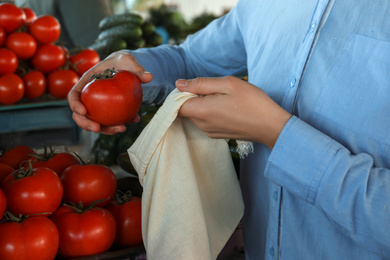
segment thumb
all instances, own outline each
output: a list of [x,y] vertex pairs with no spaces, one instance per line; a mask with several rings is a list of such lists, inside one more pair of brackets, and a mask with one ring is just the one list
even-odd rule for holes
[[198,95],[209,95],[219,93],[224,93],[225,91],[223,86],[225,85],[224,82],[225,78],[220,78],[198,77],[198,78],[186,80],[187,79],[178,79],[176,82],[176,86],[180,91],[185,92],[189,92]]

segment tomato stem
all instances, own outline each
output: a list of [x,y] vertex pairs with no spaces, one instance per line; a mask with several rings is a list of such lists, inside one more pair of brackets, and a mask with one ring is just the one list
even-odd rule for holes
[[132,195],[131,190],[127,190],[124,194],[121,190],[117,190],[116,194],[115,195],[115,200],[117,201],[119,205],[122,205],[126,203],[127,202],[131,201],[133,196]]
[[108,79],[113,78],[114,74],[118,73],[117,72],[116,70],[115,72],[115,68],[111,68],[104,70],[104,72],[103,73],[93,74],[89,79],[90,81],[96,79],[98,80],[103,79]]
[[12,173],[11,173],[14,178],[19,179],[30,176],[33,174],[32,160],[28,160],[29,164],[28,163],[28,167],[24,168],[25,167],[21,167],[17,170]]

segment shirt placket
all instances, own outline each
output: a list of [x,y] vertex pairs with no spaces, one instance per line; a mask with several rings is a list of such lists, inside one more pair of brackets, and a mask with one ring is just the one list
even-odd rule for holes
[[[321,19],[330,0],[319,0],[315,9],[314,10],[307,32],[297,53],[297,57],[294,63],[292,71],[288,81],[286,83],[286,88],[283,99],[281,104],[284,109],[290,113],[294,114],[296,100],[298,96],[299,88],[303,73],[311,51],[313,47],[315,36],[316,36]],[[267,259],[282,259],[283,249],[281,242],[282,230],[282,214],[283,192],[283,188],[276,185],[271,185],[271,192],[270,211],[270,220],[275,222],[271,225],[271,231],[272,237],[268,237],[268,255]],[[284,257],[288,260],[288,254]]]

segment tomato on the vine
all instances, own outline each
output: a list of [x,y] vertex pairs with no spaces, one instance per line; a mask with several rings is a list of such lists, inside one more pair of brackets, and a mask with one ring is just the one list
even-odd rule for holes
[[56,41],[59,37],[61,32],[61,27],[59,22],[54,16],[48,15],[43,15],[38,17],[33,21],[29,24],[29,31],[35,38],[38,42],[43,44],[52,43]]
[[6,197],[2,189],[0,187],[0,220],[1,220],[3,216],[6,209],[7,204]]
[[17,145],[9,149],[4,151],[0,157],[0,163],[3,163],[9,165],[15,169],[18,169],[21,165],[22,162],[27,160],[30,159],[31,155],[35,154],[34,150],[28,146],[24,145]]
[[84,49],[78,53],[71,56],[70,58],[70,62],[75,66],[75,70],[78,75],[80,77],[93,66],[100,62],[100,57],[98,53],[95,50],[91,49]]
[[0,187],[1,185],[1,184],[6,177],[10,174],[14,172],[16,170],[11,166],[9,165],[4,163],[0,163]]
[[13,32],[7,36],[5,44],[6,48],[7,48],[13,51],[19,59],[27,59],[31,58],[34,54],[37,48],[37,43],[33,36],[25,32]]
[[48,92],[54,97],[58,99],[66,99],[68,93],[72,88],[78,81],[79,80],[79,76],[73,70],[65,69],[60,69],[51,73],[47,76],[47,80]]
[[36,19],[37,17],[36,13],[30,8],[28,7],[22,7],[23,12],[24,12],[26,17],[25,20],[26,23],[30,23]]
[[104,200],[97,204],[97,206],[106,206],[113,198],[115,194],[117,186],[116,176],[112,170],[108,167],[103,165],[88,164],[86,165],[73,165],[65,169],[60,176],[63,186],[64,192],[63,201],[77,203],[81,201],[84,205],[88,205],[95,201]]
[[33,70],[24,75],[22,78],[24,85],[25,90],[24,93],[24,97],[27,99],[35,99],[42,96],[46,91],[47,84],[45,75],[40,71],[36,70]]
[[112,213],[116,221],[117,227],[117,231],[115,240],[114,244],[119,247],[127,247],[139,245],[143,244],[142,233],[142,209],[141,198],[136,197],[132,196],[130,192],[117,196],[116,199],[112,200],[106,208]]
[[32,58],[32,63],[34,67],[44,73],[50,73],[58,69],[65,64],[66,60],[65,55],[61,47],[57,45],[50,43],[49,44],[45,44],[38,47],[36,51],[36,52]]
[[52,214],[59,206],[61,202],[63,194],[63,187],[60,178],[53,170],[46,168],[34,168],[28,167],[27,169],[21,168],[6,177],[3,182],[1,187],[6,195],[8,204],[7,208],[12,214],[16,215],[21,214],[25,215],[36,214]]
[[142,87],[138,78],[132,73],[128,71],[121,71],[117,72],[112,69],[108,69],[102,74],[96,75],[94,79],[88,83],[82,91],[80,97],[87,110],[87,117],[94,121],[106,126],[122,124],[129,122],[137,115],[142,103]]
[[[76,156],[72,154],[67,152],[63,152],[55,153],[54,150],[49,150],[51,151],[46,151],[42,154],[38,155],[34,155],[32,159],[31,158],[31,163],[33,168],[38,168],[43,167],[48,168],[52,170],[57,173],[59,177],[63,171],[70,166],[75,165],[81,165],[80,161]],[[25,162],[24,166],[27,167],[29,162]]]
[[17,75],[12,73],[7,74],[3,75],[0,78],[0,102],[1,104],[10,105],[15,103],[22,99],[22,98],[24,94],[24,87],[22,79]]
[[14,73],[16,70],[18,66],[18,58],[16,54],[12,51],[8,49],[3,49],[0,49],[0,75],[11,73]]
[[21,27],[25,22],[26,17],[25,14],[22,9],[13,4],[9,3],[1,3],[0,6],[0,26],[2,26],[8,34],[14,31],[15,31]]
[[30,260],[34,259],[47,260],[53,260],[56,256],[59,244],[59,235],[58,230],[54,223],[49,218],[40,216],[35,216],[23,219],[18,222],[7,221],[0,223],[0,259],[7,260]]
[[116,226],[115,219],[109,211],[103,208],[90,207],[84,208],[72,208],[68,206],[62,206],[50,217],[57,226],[59,233],[59,244],[58,255],[65,258],[85,256],[105,252],[111,247],[114,241],[116,232]]

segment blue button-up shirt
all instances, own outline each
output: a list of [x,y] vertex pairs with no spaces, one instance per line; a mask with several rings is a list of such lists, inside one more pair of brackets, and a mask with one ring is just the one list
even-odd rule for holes
[[240,180],[245,206],[243,223],[246,257],[251,260],[268,259],[390,259],[390,1],[386,0],[310,0],[241,0],[228,14],[213,22],[205,29],[191,36],[180,46],[165,45],[152,49],[145,49],[133,52],[139,62],[154,75],[154,81],[144,85],[145,102],[159,102],[173,89],[175,80],[179,78],[192,78],[201,76],[248,75],[249,82],[263,89],[275,102],[294,115],[286,125],[272,151],[260,144],[255,144],[255,152],[241,162]]

